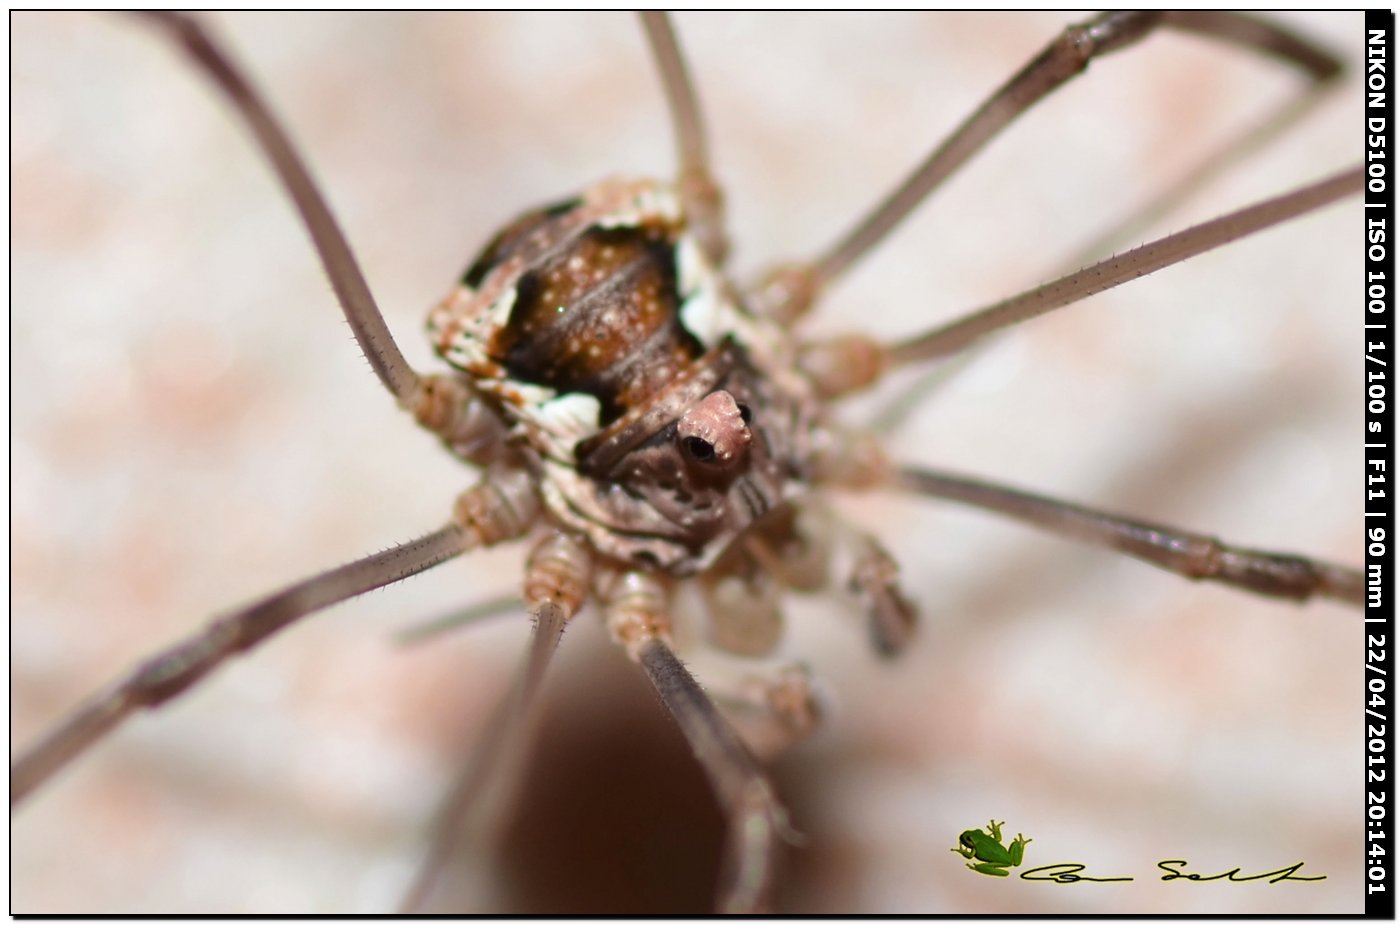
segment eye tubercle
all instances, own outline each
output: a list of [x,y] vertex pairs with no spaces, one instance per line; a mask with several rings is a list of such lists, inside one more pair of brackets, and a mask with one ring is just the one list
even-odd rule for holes
[[753,436],[748,425],[748,409],[739,405],[729,392],[721,390],[710,394],[687,410],[677,423],[677,440],[689,458],[697,462],[727,468],[735,466],[743,460]]

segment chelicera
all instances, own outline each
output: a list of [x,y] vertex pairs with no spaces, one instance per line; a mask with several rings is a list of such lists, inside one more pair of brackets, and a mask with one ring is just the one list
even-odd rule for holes
[[[608,563],[629,563],[641,576],[658,574],[679,578],[706,572],[767,509],[774,507],[788,485],[811,483],[817,452],[796,453],[807,465],[807,471],[792,465],[782,478],[772,477],[755,496],[733,486],[750,484],[735,474],[751,472],[756,452],[770,450],[764,432],[790,415],[799,418],[798,436],[816,428],[813,412],[790,411],[785,405],[815,404],[813,392],[839,393],[848,383],[831,384],[823,369],[853,367],[813,349],[807,356],[806,378],[820,385],[808,385],[777,395],[747,395],[745,391],[764,387],[750,369],[752,348],[774,339],[764,333],[740,348],[726,348],[722,340],[677,351],[671,363],[652,366],[658,376],[709,355],[725,369],[709,370],[712,380],[684,396],[688,402],[664,408],[662,429],[627,431],[626,415],[642,405],[613,397],[611,408],[600,398],[597,425],[625,423],[614,432],[594,435],[589,429],[594,419],[574,408],[552,407],[532,418],[535,411],[560,398],[521,394],[521,388],[565,381],[548,373],[532,372],[529,357],[510,356],[511,344],[499,354],[508,375],[493,378],[492,370],[471,367],[471,363],[492,361],[492,356],[461,360],[494,401],[486,404],[496,420],[516,429],[519,442],[524,428],[538,427],[537,460],[514,467],[531,469],[532,485],[545,484],[541,494],[551,521],[588,540],[586,546]],[[488,439],[492,425],[471,418],[481,409],[458,396],[447,402],[450,416],[433,422],[462,456],[490,465],[500,465],[502,440]],[[897,649],[902,617],[899,594],[878,550],[868,558],[861,587],[872,603],[875,631],[884,648]],[[716,513],[678,542],[674,537],[642,531],[643,537],[622,537],[624,525],[640,511],[659,511],[671,505],[676,519],[708,510]],[[646,613],[633,613],[641,639],[630,639],[638,657],[655,631],[659,596],[654,587],[629,588]],[[517,526],[500,521],[501,511],[474,498],[465,505],[467,518],[482,531],[509,531]],[[802,537],[786,526],[753,533],[775,547]],[[452,379],[436,383],[420,417],[439,413],[444,391],[452,390]],[[580,420],[597,458],[582,453],[576,440],[568,442]],[[510,276],[496,265],[479,274],[478,284],[486,286]],[[577,207],[545,209],[547,221],[577,217]],[[503,473],[492,490],[528,491]],[[598,486],[622,486],[614,507],[607,507],[610,488],[600,498]],[[575,546],[549,561],[575,563],[581,547]],[[731,319],[720,327],[728,331],[743,321],[758,325],[764,316]],[[801,365],[794,355],[764,373]],[[853,480],[873,477],[862,469],[838,474]],[[743,556],[733,569],[749,573],[754,562]],[[799,437],[789,434],[771,442],[792,447]],[[758,815],[771,820],[777,811],[767,803]],[[519,341],[521,345],[538,345],[537,331]],[[780,302],[767,310],[774,316],[790,309]],[[838,471],[846,460],[822,461]],[[521,284],[518,277],[509,284],[518,298]],[[880,630],[881,623],[893,623],[895,630]],[[625,636],[634,629],[623,625],[618,634]],[[638,389],[654,399],[655,389]],[[568,380],[570,391],[582,383]],[[731,389],[730,375],[740,379]]]

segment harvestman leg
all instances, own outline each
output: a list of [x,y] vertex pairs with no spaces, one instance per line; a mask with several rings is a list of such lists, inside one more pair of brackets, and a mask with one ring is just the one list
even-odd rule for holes
[[859,334],[802,344],[798,361],[823,396],[831,399],[870,386],[892,367],[950,357],[962,352],[990,334],[1089,297],[1361,192],[1364,184],[1364,168],[1360,165],[1315,183],[1184,230],[1107,259],[1082,270],[966,314],[949,323],[888,347]]
[[452,523],[423,537],[301,581],[216,620],[192,636],[147,660],[129,675],[73,712],[39,743],[24,753],[11,767],[11,808],[73,759],[107,735],[139,709],[156,708],[187,690],[229,657],[244,652],[298,620],[337,603],[415,575],[481,545],[493,544],[522,535],[537,516],[536,500],[527,474],[509,470],[490,474],[458,499]]
[[[537,696],[543,676],[567,625],[586,602],[593,563],[589,550],[580,540],[556,531],[545,536],[532,550],[525,567],[523,600],[533,619],[531,641],[514,686],[493,715],[483,739],[474,747],[476,757],[464,766],[434,817],[428,851],[400,905],[402,913],[428,912],[434,890],[454,851],[462,843],[473,810],[489,812],[491,806],[508,806],[512,801],[510,791],[519,778],[518,770],[524,759],[538,718]],[[472,842],[486,841],[477,831]],[[490,787],[495,787],[490,800],[484,799]]]
[[1366,592],[1361,571],[1295,555],[1229,546],[1212,537],[1167,526],[1140,521],[953,474],[914,467],[901,467],[891,476],[890,487],[930,497],[944,499],[1011,517],[1071,540],[1115,550],[1168,571],[1196,580],[1214,581],[1261,595],[1302,601],[1318,596],[1362,606]]
[[227,53],[221,49],[193,16],[179,13],[145,12],[150,21],[168,30],[171,36],[234,105],[247,124],[297,208],[309,232],[356,339],[381,382],[401,403],[408,404],[419,386],[419,378],[406,361],[388,329],[346,239],[309,172],[274,115]]
[[1212,11],[1138,12],[1107,12],[1070,27],[996,91],[867,216],[834,245],[810,263],[778,267],[754,296],[755,308],[785,320],[803,314],[819,293],[880,241],[938,186],[1024,112],[1087,68],[1092,59],[1131,46],[1162,26],[1191,32],[1271,55],[1306,72],[1316,83],[1332,78],[1341,65],[1330,53],[1275,25],[1242,14]]
[[728,249],[727,235],[724,226],[723,195],[710,170],[707,142],[702,113],[679,46],[668,16],[661,11],[644,11],[639,14],[658,69],[674,129],[678,164],[678,184],[685,206],[690,227],[707,253],[717,265],[721,264]]
[[1119,220],[1107,226],[1097,238],[1084,244],[1078,251],[1063,262],[1063,272],[1068,272],[1098,260],[1101,255],[1123,249],[1129,243],[1142,240],[1180,207],[1214,181],[1281,138],[1292,128],[1303,123],[1308,115],[1325,102],[1338,85],[1341,68],[1329,74],[1321,74],[1298,96],[1287,99],[1265,117],[1245,127],[1235,136],[1185,171],[1169,186]]
[[147,660],[123,680],[80,707],[45,738],[16,761],[11,767],[11,806],[16,806],[34,789],[139,709],[158,707],[196,683],[227,658],[251,648],[302,617],[358,595],[417,574],[469,550],[473,538],[455,523],[421,538],[299,582],[217,620],[189,638]]
[[728,819],[725,872],[720,891],[719,912],[753,914],[771,909],[779,838],[796,838],[787,825],[786,814],[765,774],[710,698],[673,652],[669,640],[669,597],[661,578],[646,573],[630,572],[615,576],[603,596],[605,617],[612,636],[642,668],[667,710],[677,722],[710,781]]
[[[452,522],[432,534],[297,583],[211,623],[206,629],[161,653],[74,712],[12,765],[11,794],[12,807],[83,751],[98,742],[138,709],[156,707],[183,692],[224,660],[255,645],[296,620],[344,600],[419,573],[479,545],[494,543],[522,534],[536,517],[535,496],[525,474],[499,469],[459,497]],[[457,412],[443,413],[444,395],[454,390],[442,377],[419,377],[402,356],[380,313],[348,245],[323,198],[280,125],[240,71],[191,16],[147,12],[153,22],[165,28],[229,98],[247,123],[301,213],[348,321],[369,362],[388,390],[418,417],[437,419],[446,438],[490,438],[489,429],[475,435],[469,432],[484,419],[471,402],[459,404]]]
[[144,12],[140,14],[165,30],[234,106],[244,120],[300,214],[358,344],[384,387],[424,426],[440,434],[452,446],[472,458],[490,459],[499,428],[463,383],[455,377],[417,374],[405,360],[386,324],[349,244],[309,171],[274,114],[236,64],[192,15],[166,12]]
[[517,594],[509,594],[493,598],[488,598],[471,605],[454,609],[442,615],[426,619],[395,632],[394,640],[398,645],[412,646],[436,639],[443,635],[483,620],[516,612],[521,608],[521,600]]
[[889,347],[883,362],[896,366],[954,355],[991,333],[1075,302],[1291,219],[1362,191],[1364,182],[1364,169],[1359,165],[1305,187],[1237,211],[1149,243],[987,307],[973,311],[948,324]]

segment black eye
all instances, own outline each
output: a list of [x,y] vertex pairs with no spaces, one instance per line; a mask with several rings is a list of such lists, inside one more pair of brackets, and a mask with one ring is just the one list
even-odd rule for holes
[[715,457],[713,444],[698,437],[686,437],[683,443],[684,450],[696,461],[705,462],[712,461]]
[[750,424],[752,417],[751,409],[745,404],[739,403],[737,406],[741,419],[745,425]]

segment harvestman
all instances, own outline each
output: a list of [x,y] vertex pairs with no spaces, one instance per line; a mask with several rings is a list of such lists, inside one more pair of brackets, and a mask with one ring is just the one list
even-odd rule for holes
[[[761,888],[764,878],[762,858],[766,858],[766,853],[760,844],[749,856],[739,852],[743,858],[750,859],[738,866],[741,872],[748,872],[749,879],[756,884],[751,894],[741,889],[731,896],[732,903],[744,907],[756,900],[756,894],[763,893]],[[1344,570],[1328,570],[1324,567],[1317,578],[1303,579],[1295,588],[1321,588],[1344,598],[1351,598],[1355,590],[1348,582],[1355,582],[1355,576]],[[902,477],[907,485],[925,491],[945,491],[954,486],[946,480],[933,480],[925,474],[910,474]],[[1344,190],[1351,190],[1356,184],[1355,179],[1350,176],[1342,181],[1337,181],[1322,197],[1338,196]],[[905,358],[915,358],[923,352],[920,347],[912,346],[918,341],[913,341],[905,346],[896,348],[895,355],[896,361]],[[653,648],[651,642],[645,642],[638,652],[645,662],[654,662],[656,658],[664,661],[665,655],[653,655],[663,649]],[[685,95],[682,82],[673,78],[668,84],[669,90],[683,99]],[[745,762],[739,757],[740,751],[727,746],[728,751],[720,750],[729,755],[729,761],[742,766]],[[766,808],[759,816],[775,817],[777,810],[772,808],[768,796],[764,796],[761,801]],[[889,586],[882,582],[877,582],[871,588],[876,598],[889,591]],[[654,675],[665,677],[678,677],[674,668],[663,669],[654,667]],[[1287,197],[1288,203],[1301,209],[1306,201],[1302,196]],[[21,764],[20,785],[20,792],[24,791],[27,780],[24,773],[28,768]],[[550,650],[544,645],[537,645],[533,649],[536,653],[536,658],[543,658],[543,654]],[[875,607],[876,616],[890,617],[890,608]],[[847,260],[843,256],[826,266],[838,267]],[[392,383],[396,375],[386,371],[385,378]],[[407,374],[400,373],[398,377],[400,383],[408,381]],[[1246,579],[1246,584],[1259,585],[1257,579]],[[322,248],[332,247],[336,244],[322,241]],[[394,364],[381,361],[381,367],[392,368]],[[896,644],[886,633],[886,644],[891,645]],[[679,111],[686,112],[688,107],[682,103]],[[780,305],[770,311],[785,311]],[[342,277],[342,283],[336,287],[344,291],[344,282]],[[897,213],[902,213],[907,206],[897,208]],[[854,246],[853,250],[861,250],[865,245]],[[697,160],[692,151],[689,161]],[[691,163],[689,169],[696,169],[696,164]],[[837,386],[828,386],[833,390],[837,390]],[[426,563],[419,563],[420,567],[426,567]],[[307,209],[307,204],[302,203],[302,208]],[[367,350],[371,355],[375,355],[373,350]],[[944,340],[944,343],[951,343],[951,340]],[[686,143],[681,145],[686,151]],[[683,154],[683,163],[687,159]],[[407,386],[399,386],[407,390]],[[683,138],[687,134],[682,132]],[[1294,568],[1295,564],[1288,567]],[[833,381],[829,378],[827,382]]]

